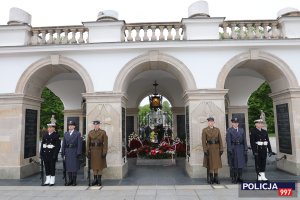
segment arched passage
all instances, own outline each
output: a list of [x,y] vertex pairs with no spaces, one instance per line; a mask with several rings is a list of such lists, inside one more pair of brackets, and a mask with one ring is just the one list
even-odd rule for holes
[[[294,164],[300,161],[296,161],[298,144],[292,139],[296,137],[295,125],[293,121],[293,116],[297,113],[292,110],[296,108],[292,100],[291,95],[293,92],[293,88],[298,88],[299,85],[295,75],[288,65],[281,59],[267,52],[256,50],[251,50],[249,51],[238,55],[229,60],[222,69],[219,74],[217,84],[217,88],[221,89],[229,89],[228,96],[228,104],[226,110],[228,117],[228,124],[230,124],[230,119],[233,117],[237,117],[241,118],[242,123],[248,135],[248,141],[249,139],[249,131],[255,124],[250,120],[248,124],[248,100],[250,96],[260,85],[266,81],[270,85],[272,92],[270,95],[273,100],[273,106],[276,142],[275,142],[277,151],[279,155],[288,154],[287,161],[283,161],[277,162],[277,167],[286,171],[294,173],[298,173],[298,171]],[[290,123],[282,130],[282,124],[283,116],[290,116],[284,119],[285,123]],[[283,115],[278,108],[283,106],[287,108]],[[289,162],[290,165],[284,164],[282,162]],[[261,117],[258,114],[257,118]]]

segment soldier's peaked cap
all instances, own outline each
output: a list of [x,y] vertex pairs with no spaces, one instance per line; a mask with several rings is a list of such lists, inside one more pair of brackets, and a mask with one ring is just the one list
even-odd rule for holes
[[68,125],[72,125],[76,126],[76,123],[74,121],[70,121],[69,120]]
[[56,124],[54,123],[48,123],[47,126],[50,127],[56,127]]
[[261,119],[258,119],[253,122],[257,123],[263,123],[265,122]]
[[207,118],[207,121],[214,121],[214,118],[211,116]]
[[235,123],[239,123],[239,122],[238,118],[234,117],[236,118],[233,118],[232,117],[231,122]]
[[93,123],[95,125],[100,124],[102,123],[98,120],[94,120]]

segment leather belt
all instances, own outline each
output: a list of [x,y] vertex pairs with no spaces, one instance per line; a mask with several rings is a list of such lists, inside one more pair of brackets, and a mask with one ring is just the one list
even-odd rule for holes
[[66,148],[77,148],[77,145],[73,144],[68,144],[67,143]]
[[55,147],[54,145],[50,144],[43,144],[43,148],[46,148],[51,149]]
[[255,143],[259,146],[267,146],[268,145],[268,141],[263,141],[265,142],[259,141]]
[[91,141],[90,146],[97,147],[98,145],[98,147],[103,145],[103,143],[96,142],[92,142]]
[[232,144],[237,145],[243,145],[245,143],[238,141],[233,141]]
[[219,141],[217,140],[208,140],[207,143],[210,144],[219,144]]

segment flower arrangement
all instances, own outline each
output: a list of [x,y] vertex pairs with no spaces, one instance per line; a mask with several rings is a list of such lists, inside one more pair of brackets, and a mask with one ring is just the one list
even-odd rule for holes
[[127,152],[127,157],[133,158],[131,157],[137,157],[137,149],[141,147],[143,145],[138,135],[134,132],[133,133],[129,135]]
[[166,143],[161,143],[158,145],[154,145],[150,146],[146,145],[143,146],[138,149],[138,157],[142,158],[153,159],[170,159],[174,157],[175,151],[173,147]]

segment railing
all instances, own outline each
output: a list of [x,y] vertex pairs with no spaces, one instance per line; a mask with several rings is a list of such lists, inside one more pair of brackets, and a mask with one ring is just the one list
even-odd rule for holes
[[[277,20],[245,20],[241,21],[225,21],[219,25],[219,35],[221,40],[226,39],[238,40],[247,39],[278,39],[283,38],[279,24]],[[126,24],[123,28],[123,34],[122,42],[141,42],[164,41],[178,41],[185,40],[184,37],[185,32],[184,25],[180,22],[163,22],[159,23],[138,23]],[[33,45],[68,44],[76,44],[89,43],[89,36],[88,29],[83,26],[64,26],[60,27],[33,27],[31,31],[32,35],[30,44]]]
[[88,29],[83,26],[64,26],[62,27],[36,27],[32,28],[32,29],[31,45],[35,45],[66,44],[75,44],[88,43]]
[[183,26],[180,22],[171,22],[169,23],[137,23],[127,24],[125,25],[124,36],[123,41],[128,42],[137,42],[156,41],[164,41],[179,40],[183,40],[184,31]]
[[282,38],[282,33],[280,29],[278,21],[276,20],[245,20],[241,21],[225,21],[221,24],[220,25],[220,39],[236,39],[234,40],[243,39],[277,39]]

